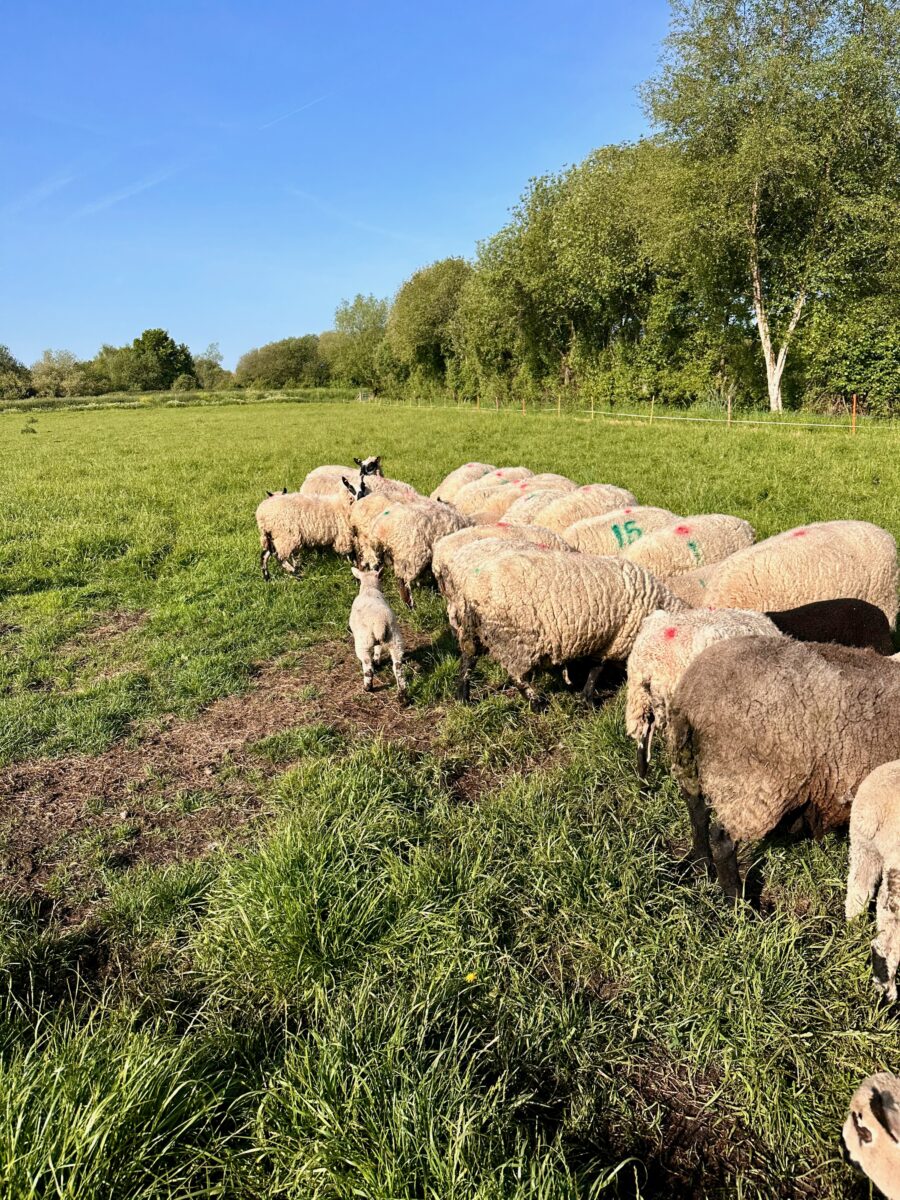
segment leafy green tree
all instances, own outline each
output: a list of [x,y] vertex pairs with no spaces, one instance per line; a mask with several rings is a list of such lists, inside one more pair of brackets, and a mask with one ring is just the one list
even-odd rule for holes
[[286,338],[249,351],[239,359],[235,372],[236,382],[241,386],[280,388],[286,386],[318,386],[325,381],[326,371],[319,359],[318,346],[319,339],[315,334],[301,337]]
[[461,292],[473,268],[463,258],[446,258],[419,270],[401,286],[391,308],[387,326],[387,342],[394,357],[408,372],[418,372],[431,379],[442,380],[446,377],[448,362],[453,353],[453,328]]
[[669,216],[684,261],[701,291],[730,296],[745,325],[754,324],[765,364],[770,408],[782,409],[782,383],[790,346],[802,318],[813,305],[838,306],[878,274],[900,196],[898,94],[900,87],[900,14],[893,0],[674,0],[674,14],[661,71],[644,89],[648,111],[679,158],[670,195]]
[[43,353],[41,358],[31,366],[32,382],[37,395],[62,397],[89,394],[88,372],[86,366],[72,353],[66,350],[54,351],[47,349]]
[[176,343],[164,329],[148,329],[132,342],[132,354],[127,364],[130,375],[130,385],[134,390],[145,391],[169,390],[178,376],[195,374],[193,360],[187,345]]
[[0,399],[19,399],[30,394],[32,389],[32,381],[27,367],[17,359],[5,345],[0,344]]
[[194,369],[197,382],[202,389],[210,391],[227,388],[233,384],[234,380],[233,374],[222,366],[223,357],[220,351],[218,343],[213,342],[209,344],[202,354],[194,356]]
[[377,388],[381,382],[379,370],[379,351],[385,336],[390,305],[387,300],[359,294],[351,301],[343,300],[336,310],[334,336],[328,339],[326,353],[333,377],[338,381],[351,385]]

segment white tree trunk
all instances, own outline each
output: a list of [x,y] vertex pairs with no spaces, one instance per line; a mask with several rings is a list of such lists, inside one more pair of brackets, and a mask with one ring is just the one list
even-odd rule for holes
[[783,410],[781,386],[789,345],[800,318],[806,299],[805,289],[801,288],[795,299],[791,317],[780,348],[777,353],[773,347],[765,302],[765,296],[759,261],[757,235],[758,202],[756,193],[751,207],[750,232],[750,264],[755,315],[766,368],[769,404],[771,412],[779,412]]

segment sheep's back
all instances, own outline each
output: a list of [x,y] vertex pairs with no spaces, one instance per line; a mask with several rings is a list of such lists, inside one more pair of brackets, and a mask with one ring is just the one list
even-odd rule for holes
[[701,514],[677,519],[670,526],[663,526],[622,550],[622,556],[663,577],[674,576],[722,561],[729,556],[753,544],[754,536],[753,529],[745,520],[725,514]]
[[582,552],[598,555],[617,555],[628,546],[654,530],[671,524],[679,518],[669,510],[651,506],[627,505],[602,514],[589,516],[576,520],[563,531],[566,541]]
[[557,532],[562,532],[577,521],[593,516],[599,516],[624,507],[637,505],[637,499],[627,490],[613,484],[589,484],[570,492],[565,496],[558,498],[544,510],[541,516],[542,522],[549,528]]
[[461,488],[472,482],[476,481],[497,470],[493,465],[479,462],[469,462],[451,471],[431,493],[430,499],[451,503]]

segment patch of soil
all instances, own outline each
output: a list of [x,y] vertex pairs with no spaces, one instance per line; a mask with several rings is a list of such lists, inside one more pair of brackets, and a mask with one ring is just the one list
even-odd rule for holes
[[620,1142],[617,1152],[639,1156],[647,1174],[642,1196],[687,1200],[732,1195],[736,1173],[755,1176],[773,1200],[812,1200],[820,1192],[809,1180],[786,1181],[773,1186],[768,1149],[739,1118],[723,1111],[716,1101],[721,1082],[716,1071],[692,1072],[684,1065],[673,1061],[661,1051],[651,1061],[628,1073],[625,1080],[629,1093],[629,1108],[636,1126],[624,1140],[610,1129],[612,1143]]
[[[140,862],[162,863],[201,855],[224,841],[247,839],[262,808],[262,784],[280,768],[246,751],[251,744],[297,725],[319,721],[347,734],[384,735],[419,751],[429,748],[435,728],[435,714],[399,704],[389,667],[382,667],[375,693],[363,693],[360,668],[349,643],[329,643],[312,648],[292,667],[272,663],[261,668],[248,692],[214,702],[195,719],[164,718],[136,744],[119,743],[97,756],[80,755],[15,764],[0,772],[0,859],[9,893],[39,899],[55,870],[64,862],[78,893],[79,860],[93,834],[106,866],[125,867]],[[72,921],[84,917],[83,904],[58,902],[56,915]]]
[[141,627],[147,621],[147,613],[139,610],[112,610],[102,613],[96,614],[91,623],[60,647],[62,653],[73,654],[93,649],[111,643],[133,630]]

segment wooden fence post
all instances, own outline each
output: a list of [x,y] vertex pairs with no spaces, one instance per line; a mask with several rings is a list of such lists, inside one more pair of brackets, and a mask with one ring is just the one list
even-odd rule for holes
[[650,418],[649,422],[652,426],[654,414],[655,400],[655,394],[651,396]]
[[727,394],[727,426],[730,427],[732,419],[732,394],[730,389]]
[[857,427],[857,393],[854,392],[852,396],[851,432],[851,433],[855,435]]

